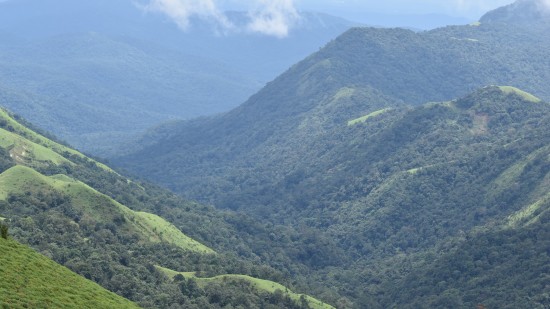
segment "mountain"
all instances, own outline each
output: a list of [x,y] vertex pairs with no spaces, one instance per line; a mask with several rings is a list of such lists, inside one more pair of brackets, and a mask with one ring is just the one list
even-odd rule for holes
[[[0,103],[45,129],[83,150],[103,155],[113,150],[112,146],[160,123],[175,119],[186,119],[223,112],[241,103],[265,84],[300,59],[306,56],[355,24],[339,18],[319,13],[302,12],[300,20],[286,38],[277,38],[240,32],[219,33],[209,22],[198,19],[192,21],[188,31],[180,30],[176,24],[162,15],[143,11],[134,0],[105,1],[29,0],[0,1],[0,67],[4,73],[0,79],[3,97]],[[235,23],[245,23],[248,17],[245,12],[228,12],[227,17]]]
[[[321,284],[334,287],[361,308],[430,306],[453,307],[453,303],[468,307],[484,304],[499,307],[512,307],[519,305],[543,306],[547,303],[545,281],[549,259],[545,237],[549,225],[544,222],[548,212],[548,183],[550,175],[549,104],[517,88],[488,86],[458,100],[421,105],[413,108],[396,105],[375,111],[356,119],[340,123],[340,127],[313,141],[305,139],[295,141],[286,148],[253,149],[255,161],[263,155],[265,166],[244,166],[247,156],[229,158],[243,165],[216,168],[217,177],[211,176],[204,160],[200,168],[211,183],[198,192],[211,199],[215,205],[239,209],[263,221],[295,227],[306,226],[316,231],[313,238],[332,243],[334,255],[311,248],[309,254],[292,257],[292,263],[306,263],[310,269],[308,276]],[[211,159],[226,156],[221,147],[210,150]],[[531,250],[521,258],[516,256],[518,250]],[[237,188],[229,187],[231,181],[241,185]],[[507,294],[506,302],[498,297]],[[315,135],[304,135],[312,140]],[[167,149],[159,148],[159,154]]]
[[[478,25],[448,27],[420,33],[399,29],[355,28],[339,37],[322,49],[294,66],[237,108],[220,116],[171,124],[157,128],[133,145],[124,145],[119,152],[135,152],[130,155],[116,160],[119,164],[187,196],[219,205],[232,202],[227,192],[237,192],[243,189],[250,190],[250,186],[242,186],[242,181],[260,169],[263,174],[270,173],[264,182],[250,184],[269,187],[295,171],[294,162],[315,148],[322,156],[322,150],[339,141],[337,132],[347,121],[384,108],[393,108],[406,103],[416,105],[432,101],[443,101],[458,97],[485,85],[513,85],[544,99],[550,98],[547,85],[550,80],[550,64],[545,51],[550,47],[547,25],[538,23],[527,25],[489,23]],[[222,189],[216,194],[207,192],[214,182]],[[280,148],[280,155],[273,152]]]
[[[84,277],[77,280],[65,270],[51,278],[56,285],[66,275],[77,283],[91,280],[105,288],[146,308],[218,308],[230,305],[252,307],[270,306],[292,308],[333,308],[310,296],[293,292],[294,289],[304,290],[298,281],[291,281],[287,274],[260,263],[246,244],[260,241],[263,236],[247,236],[241,229],[249,228],[249,223],[238,221],[240,217],[230,213],[217,212],[212,208],[184,201],[169,193],[151,185],[137,183],[120,175],[107,166],[92,159],[31,129],[26,121],[1,109],[0,114],[0,211],[2,226],[7,225],[12,238],[33,248],[44,256],[35,253],[31,260],[44,265],[44,271],[36,273],[29,267],[15,276],[14,270],[21,266],[12,260],[21,254],[20,246],[11,241],[6,246],[14,249],[1,257],[10,280],[5,282],[0,292],[13,296],[1,298],[7,305],[19,307],[23,303],[45,304],[44,293],[50,290],[39,287],[49,272],[62,267],[46,261],[47,257]],[[82,298],[95,290],[99,293],[95,302],[108,307],[119,307],[111,304],[115,301],[123,302],[112,294],[101,292],[90,283],[81,283],[82,291],[74,291],[74,296],[66,296],[72,290],[63,288],[50,299],[64,307],[86,302]],[[167,275],[167,271],[187,272],[194,275],[182,278]],[[233,279],[209,282],[206,277],[226,276]],[[32,282],[23,287],[11,277]],[[236,248],[243,253],[243,257],[237,257]],[[202,243],[214,244],[216,250]],[[277,288],[267,289],[263,286],[272,286]]]
[[65,308],[138,308],[136,305],[121,297],[76,274],[30,249],[14,241],[0,238],[0,270],[2,274],[2,280],[0,284],[0,305],[6,308],[50,307]]
[[[401,29],[356,28],[348,31],[319,51],[296,64],[236,109],[218,116],[168,124],[152,130],[137,143],[123,146],[126,155],[111,159],[118,165],[167,187],[191,199],[244,213],[260,222],[299,231],[308,238],[296,242],[307,250],[296,256],[291,249],[280,254],[287,257],[284,267],[303,266],[297,274],[311,278],[313,293],[344,307],[370,308],[465,307],[486,306],[507,308],[548,306],[548,261],[547,242],[536,235],[547,235],[548,185],[550,168],[549,103],[548,25],[544,19],[525,23],[483,22],[465,26],[452,26],[419,33]],[[262,259],[275,266],[280,257],[268,252]],[[525,247],[526,255],[517,253]]]
[[547,23],[550,16],[550,6],[547,1],[541,0],[519,0],[511,4],[489,12],[479,20],[484,23],[486,22],[515,23],[531,23],[534,21],[546,21]]

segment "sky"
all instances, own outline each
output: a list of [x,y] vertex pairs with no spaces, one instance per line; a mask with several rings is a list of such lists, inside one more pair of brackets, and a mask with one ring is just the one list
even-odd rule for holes
[[[171,18],[182,30],[188,30],[191,18],[196,17],[212,21],[225,31],[231,31],[259,33],[282,38],[288,35],[292,27],[300,18],[299,11],[313,11],[326,13],[362,23],[371,24],[365,17],[374,13],[397,15],[417,15],[430,14],[445,15],[456,18],[463,18],[470,21],[477,21],[484,13],[495,8],[512,3],[513,0],[388,0],[381,1],[376,0],[147,0],[143,6],[144,10],[164,14]],[[237,27],[230,22],[224,14],[225,10],[232,10],[247,11],[250,19],[246,25]]]
[[[291,2],[299,10],[312,10],[339,13],[346,16],[341,17],[353,17],[362,11],[367,12],[377,12],[391,14],[441,14],[472,19],[477,19],[486,12],[495,8],[512,3],[515,0],[386,0],[382,1],[378,0],[296,0],[287,2]],[[254,6],[261,2],[278,2],[276,1],[234,0],[220,0],[215,2],[221,7],[225,9],[246,9]]]

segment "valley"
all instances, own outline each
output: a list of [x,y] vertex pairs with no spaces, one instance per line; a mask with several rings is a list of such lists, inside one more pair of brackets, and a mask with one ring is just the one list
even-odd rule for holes
[[[13,17],[0,26],[0,65],[4,68],[0,84],[0,268],[4,279],[0,285],[0,304],[10,307],[207,308],[543,308],[550,306],[550,110],[550,15],[540,0],[521,0],[486,13],[479,22],[420,31],[398,28],[353,27],[348,21],[318,13],[303,13],[302,24],[284,40],[243,33],[215,38],[207,19],[192,20],[189,32],[181,32],[172,21],[162,25],[160,15],[136,14],[126,0],[116,0],[116,5],[106,2],[64,3],[61,13],[86,6],[92,13],[113,9],[101,23],[91,19],[82,24],[98,30],[61,34],[57,23],[44,16],[45,29],[22,28],[17,38],[6,34],[22,23]],[[236,53],[218,62],[220,49],[196,56],[190,51],[210,50],[219,39]],[[24,15],[23,5],[34,0],[10,0],[0,3],[0,17],[4,7]],[[238,26],[248,18],[241,11],[223,14]],[[259,56],[268,52],[280,58],[277,65]],[[196,42],[183,53],[175,42]],[[323,40],[329,43],[315,51],[310,48]],[[282,59],[295,62],[284,72]],[[239,61],[250,56],[249,68]]]

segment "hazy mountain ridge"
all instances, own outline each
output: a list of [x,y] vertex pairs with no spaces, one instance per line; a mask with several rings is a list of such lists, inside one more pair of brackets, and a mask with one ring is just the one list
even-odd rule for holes
[[[131,0],[104,1],[20,0],[0,3],[0,31],[6,39],[0,42],[0,66],[3,72],[0,85],[6,92],[23,93],[32,99],[18,102],[17,96],[10,97],[0,103],[82,150],[103,155],[113,150],[112,145],[128,139],[150,127],[172,119],[187,119],[226,111],[244,101],[265,83],[296,62],[355,24],[342,19],[324,14],[304,12],[287,38],[281,39],[243,32],[217,33],[207,21],[192,20],[189,31],[181,31],[174,22],[159,14],[144,11]],[[244,12],[229,12],[228,17],[236,23],[249,17]],[[38,108],[43,112],[33,113]]]

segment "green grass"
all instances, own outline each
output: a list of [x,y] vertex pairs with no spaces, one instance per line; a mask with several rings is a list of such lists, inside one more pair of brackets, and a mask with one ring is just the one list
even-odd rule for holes
[[350,126],[360,123],[364,123],[365,122],[369,119],[377,116],[387,112],[391,110],[391,108],[386,108],[384,109],[378,110],[371,113],[367,115],[348,121],[347,125]]
[[337,93],[334,95],[333,100],[334,101],[336,101],[344,98],[351,97],[356,91],[354,88],[344,87],[340,89],[339,89]]
[[[86,156],[75,150],[55,142],[29,129],[21,124],[11,117],[7,111],[0,107],[0,120],[4,120],[7,124],[7,125],[12,127],[15,134],[13,135],[19,136],[22,140],[26,140],[22,143],[33,145],[33,150],[37,151],[32,153],[40,157],[41,155],[54,156],[49,153],[53,152],[59,155],[66,152],[78,156],[82,158],[86,158]],[[114,172],[114,171],[104,164],[94,161],[98,166],[107,171]],[[5,142],[0,142],[0,146],[5,148]],[[0,132],[0,135],[4,136],[4,132]],[[9,132],[4,130],[2,131]]]
[[24,164],[31,166],[36,166],[50,162],[59,166],[62,163],[70,163],[70,161],[52,150],[41,145],[31,141],[16,134],[0,128],[0,147],[10,150],[10,155],[17,163]]
[[550,192],[548,194],[536,202],[524,208],[510,216],[508,218],[507,226],[512,228],[529,225],[537,221],[540,216],[542,212],[548,211],[548,206],[550,203]]
[[192,278],[196,280],[199,285],[214,281],[216,282],[225,283],[242,280],[247,281],[259,291],[274,293],[278,290],[282,292],[283,294],[288,296],[293,300],[299,302],[301,297],[304,296],[311,308],[316,309],[332,309],[335,308],[319,300],[307,295],[295,293],[291,291],[286,287],[278,283],[272,281],[254,278],[246,275],[222,275],[209,278],[204,278],[196,277],[194,272],[178,272],[165,268],[156,266],[157,268],[164,272],[168,276],[172,278],[178,274],[182,275],[186,278]]
[[499,86],[500,90],[507,94],[514,94],[518,95],[524,99],[525,100],[530,102],[537,103],[541,102],[541,99],[540,99],[533,95],[517,88],[510,86]]
[[125,299],[74,273],[68,269],[39,254],[31,249],[14,241],[0,238],[0,308],[140,308],[136,305]]
[[135,212],[136,222],[139,222],[142,232],[150,235],[150,241],[161,241],[171,243],[190,251],[210,254],[214,254],[215,251],[189,237],[184,234],[173,225],[162,218],[156,215],[144,212]]
[[540,148],[526,156],[523,160],[517,162],[513,165],[508,168],[495,179],[491,184],[491,194],[496,196],[501,194],[514,184],[524,171],[524,170],[528,163],[532,161],[539,155],[545,152],[550,153],[550,146],[545,146]]
[[144,242],[164,242],[173,244],[185,250],[201,253],[215,253],[213,250],[188,237],[173,225],[160,217],[144,212],[136,212],[81,182],[73,179],[65,175],[45,176],[26,166],[17,165],[0,174],[0,199],[5,200],[10,193],[21,194],[27,191],[56,190],[71,198],[72,204],[89,216],[101,222],[111,222],[122,215],[125,219],[125,227],[138,233]]

